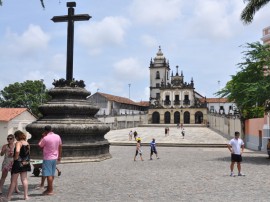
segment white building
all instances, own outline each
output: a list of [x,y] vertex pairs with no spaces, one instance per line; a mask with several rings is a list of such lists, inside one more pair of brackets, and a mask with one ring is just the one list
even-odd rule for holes
[[28,139],[29,138],[31,137],[29,133],[25,130],[26,125],[27,125],[38,119],[26,108],[0,108],[0,137],[1,135],[0,141],[0,145],[2,145],[6,143],[6,137],[10,134],[15,134],[13,133],[17,130],[21,130],[27,134]]
[[96,93],[90,96],[87,100],[93,103],[99,107],[100,108],[96,115],[99,116],[105,116],[103,115],[109,116],[126,115],[138,114],[142,114],[146,113],[147,110],[149,105],[149,102],[143,101],[139,102],[135,102],[127,98],[113,95],[99,92],[96,92]]
[[235,113],[239,113],[238,112],[237,108],[234,102],[229,102],[227,98],[204,98],[200,100],[202,101],[206,101],[208,110],[210,114],[211,113],[221,114],[228,115],[235,115]]
[[151,59],[149,68],[150,70],[150,106],[148,112],[149,117],[148,123],[161,124],[178,124],[182,123],[187,124],[199,124],[207,122],[207,107],[205,102],[200,102],[203,96],[196,92],[194,82],[192,77],[189,83],[184,80],[184,76],[182,70],[180,75],[178,72],[178,66],[176,66],[176,74],[170,73],[170,68],[169,63],[163,54],[160,47],[158,51],[155,58],[153,60]]

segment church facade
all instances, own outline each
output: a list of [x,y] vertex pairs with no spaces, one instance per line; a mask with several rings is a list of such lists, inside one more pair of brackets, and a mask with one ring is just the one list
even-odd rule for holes
[[202,95],[195,91],[195,88],[193,78],[191,78],[190,82],[185,82],[183,72],[179,73],[178,70],[178,66],[176,66],[176,73],[170,72],[170,67],[169,63],[163,54],[160,47],[154,59],[151,59],[150,64],[150,98],[149,102],[150,104],[148,112],[148,124],[198,124],[207,123],[207,112],[208,112],[206,100]]

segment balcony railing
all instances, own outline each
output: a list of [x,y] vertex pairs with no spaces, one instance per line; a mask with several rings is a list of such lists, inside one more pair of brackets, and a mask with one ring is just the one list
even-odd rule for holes
[[190,105],[190,100],[183,100],[183,105]]
[[174,105],[180,105],[180,100],[174,100]]
[[165,100],[164,103],[164,105],[171,105],[171,101],[169,100]]

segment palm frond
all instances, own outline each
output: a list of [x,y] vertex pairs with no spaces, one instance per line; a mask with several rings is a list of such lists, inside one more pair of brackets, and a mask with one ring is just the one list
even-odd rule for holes
[[42,7],[45,8],[45,5],[43,0],[40,0]]
[[241,20],[245,23],[243,24],[248,24],[252,22],[256,12],[262,8],[263,7],[270,2],[270,0],[246,0],[243,2],[248,2],[246,6],[242,12],[241,15]]

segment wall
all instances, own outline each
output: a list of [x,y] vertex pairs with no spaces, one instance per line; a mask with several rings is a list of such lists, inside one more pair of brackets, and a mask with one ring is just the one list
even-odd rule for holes
[[222,116],[218,114],[214,115],[215,114],[208,114],[208,119],[210,127],[211,128],[223,134],[228,135],[231,137],[234,137],[234,133],[235,131],[239,131],[245,143],[245,147],[249,149],[256,150],[266,151],[266,147],[268,139],[269,138],[270,140],[270,134],[269,119],[270,119],[269,115],[265,115],[265,117],[263,118],[250,119],[245,121],[245,131],[242,131],[241,122],[239,118],[234,116]]
[[110,126],[110,129],[113,130],[127,128],[133,128],[143,124],[147,124],[147,114],[140,114],[128,115],[128,114],[126,115],[110,116],[98,117],[99,120],[105,124]]
[[[246,147],[250,149],[257,150],[265,150],[263,147],[263,137],[265,136],[265,132],[268,132],[264,130],[265,120],[265,118],[256,118],[254,119],[250,119],[245,121],[245,139]],[[266,140],[265,138],[264,140]]]
[[211,128],[222,133],[231,137],[234,137],[234,133],[235,131],[239,131],[242,135],[242,137],[244,133],[242,130],[241,126],[241,122],[239,118],[234,116],[222,116],[218,114],[208,114],[208,120],[210,128]]

